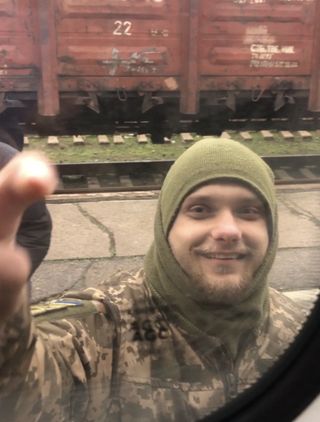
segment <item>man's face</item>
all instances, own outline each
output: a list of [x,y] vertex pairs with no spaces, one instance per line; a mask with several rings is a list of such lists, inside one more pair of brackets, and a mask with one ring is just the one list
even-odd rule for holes
[[262,202],[254,192],[243,186],[235,183],[219,183],[206,184],[189,195],[182,204],[168,236],[170,246],[177,261],[190,278],[192,283],[192,293],[195,299],[200,300],[204,303],[231,304],[241,301],[251,284],[252,279],[256,271],[261,264],[267,251],[269,241],[268,236],[266,211]]

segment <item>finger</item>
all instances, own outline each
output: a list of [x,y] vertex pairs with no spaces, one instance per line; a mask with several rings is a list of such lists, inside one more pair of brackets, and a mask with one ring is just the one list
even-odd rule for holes
[[53,192],[57,183],[57,176],[55,168],[51,165],[45,157],[37,153],[21,153],[8,163],[8,164],[0,173],[0,241],[11,240],[14,236],[18,226],[23,211],[33,202]]
[[0,244],[0,260],[1,264],[0,266],[1,270],[0,275],[0,326],[2,322],[16,311],[20,304],[20,299],[21,293],[26,283],[30,268],[30,261],[28,258],[26,251],[19,247],[15,247],[14,245],[9,245],[9,247]]

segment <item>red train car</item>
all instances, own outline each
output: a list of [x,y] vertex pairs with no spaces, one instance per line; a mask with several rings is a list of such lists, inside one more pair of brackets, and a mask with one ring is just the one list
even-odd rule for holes
[[309,111],[320,112],[320,0],[45,0],[0,0],[0,112],[24,106],[24,112],[32,121],[39,121],[39,116],[53,116],[68,117],[86,106],[107,120],[138,119],[152,109],[165,110],[165,117],[176,118],[182,114],[198,118],[209,116],[226,109],[236,113],[244,103],[251,103],[256,107],[264,102],[275,111],[303,99]]

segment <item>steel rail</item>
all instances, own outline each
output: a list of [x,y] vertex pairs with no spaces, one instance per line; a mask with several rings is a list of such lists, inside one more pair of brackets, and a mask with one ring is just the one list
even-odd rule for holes
[[[60,183],[55,192],[56,194],[67,193],[87,193],[110,192],[139,191],[156,190],[160,190],[164,177],[175,160],[153,161],[139,161],[92,163],[66,164],[58,164],[57,167],[60,178]],[[320,183],[320,155],[314,154],[307,155],[265,156],[262,157],[265,161],[274,171],[276,184],[293,184]]]

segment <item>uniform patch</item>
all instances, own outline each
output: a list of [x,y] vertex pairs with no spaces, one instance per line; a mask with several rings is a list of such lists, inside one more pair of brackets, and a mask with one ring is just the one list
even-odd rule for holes
[[72,307],[83,306],[83,302],[82,300],[70,299],[60,299],[58,300],[57,300],[31,305],[31,313],[34,317],[35,316],[41,315],[65,309]]

